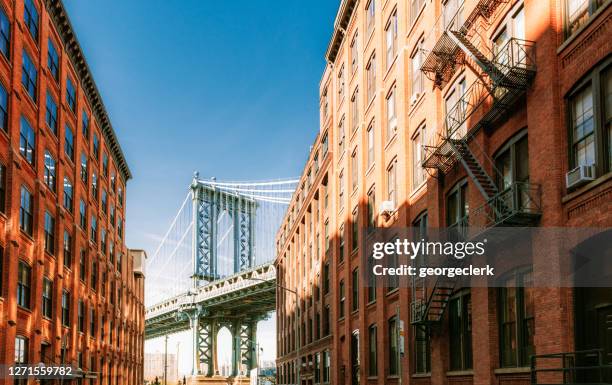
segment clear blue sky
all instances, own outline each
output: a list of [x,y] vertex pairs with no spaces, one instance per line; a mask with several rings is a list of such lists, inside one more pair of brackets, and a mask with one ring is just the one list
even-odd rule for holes
[[[199,170],[202,176],[230,180],[256,180],[299,176],[318,129],[318,85],[324,66],[324,53],[331,36],[338,0],[217,1],[209,0],[168,1],[164,0],[64,0],[65,4],[134,176],[127,189],[126,235],[128,247],[143,248],[152,254],[185,195],[194,170]],[[267,346],[262,359],[272,359],[275,354],[273,319],[258,329],[258,339]],[[191,347],[187,335],[172,337],[170,347],[181,344],[180,372],[190,370]],[[147,344],[147,352],[163,349],[161,340]],[[219,354],[227,355],[226,347]]]
[[220,179],[247,179],[254,180],[295,176],[300,174],[311,144],[318,130],[318,85],[324,66],[324,53],[331,36],[338,0],[219,1],[205,0],[131,0],[127,1],[91,0],[64,0],[75,29],[134,176],[127,189],[127,242],[129,247],[155,251],[157,236],[164,232],[181,202],[194,170],[199,170],[204,177],[216,176]]

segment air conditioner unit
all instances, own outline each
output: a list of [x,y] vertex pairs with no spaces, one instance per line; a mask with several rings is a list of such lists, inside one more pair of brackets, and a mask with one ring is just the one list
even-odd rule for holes
[[566,173],[566,185],[568,189],[580,186],[591,181],[595,179],[595,165],[581,165]]
[[379,214],[386,217],[390,216],[395,210],[395,206],[393,201],[383,201],[381,204],[380,210]]
[[413,106],[418,100],[421,94],[417,92],[418,93],[413,94],[410,99],[410,106]]

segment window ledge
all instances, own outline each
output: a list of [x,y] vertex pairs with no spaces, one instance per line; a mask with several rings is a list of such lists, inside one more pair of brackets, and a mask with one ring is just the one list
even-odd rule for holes
[[431,372],[426,372],[428,373],[416,373],[412,374],[411,378],[430,378],[431,376]]
[[507,368],[499,368],[494,370],[494,373],[497,374],[503,375],[504,374],[526,374],[531,373],[531,368],[529,367],[509,367]]
[[456,371],[450,371],[446,372],[446,375],[450,377],[455,376],[473,376],[473,370],[460,370]]
[[609,173],[603,175],[591,182],[583,186],[578,188],[570,193],[566,194],[562,199],[563,204],[567,203],[572,200],[605,183],[612,179],[612,172],[607,172]]

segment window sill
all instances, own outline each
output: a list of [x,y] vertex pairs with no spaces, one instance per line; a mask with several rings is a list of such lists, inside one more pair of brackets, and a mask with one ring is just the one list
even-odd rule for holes
[[426,372],[428,373],[416,373],[412,374],[411,378],[430,378],[431,376],[431,372]]
[[527,374],[531,373],[531,368],[529,367],[510,367],[506,368],[499,368],[494,370],[494,373],[498,375],[511,374]]
[[446,376],[450,377],[459,376],[473,376],[473,370],[459,370],[455,371],[450,371],[446,372]]
[[564,204],[578,197],[599,186],[611,180],[612,180],[612,172],[607,172],[609,173],[605,174],[585,185],[576,189],[562,197],[562,203]]

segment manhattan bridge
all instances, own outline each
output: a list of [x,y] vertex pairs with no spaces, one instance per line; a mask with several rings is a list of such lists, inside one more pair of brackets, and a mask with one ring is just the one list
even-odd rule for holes
[[[200,384],[248,383],[249,372],[257,366],[255,354],[257,322],[266,318],[275,308],[276,289],[275,248],[275,237],[298,180],[279,180],[259,182],[225,182],[199,179],[199,174],[195,173],[187,195],[154,254],[147,260],[146,284],[145,339],[152,339],[190,330],[193,347],[192,378],[189,383]],[[225,326],[232,335],[230,379],[220,376],[217,354],[217,334]]]

